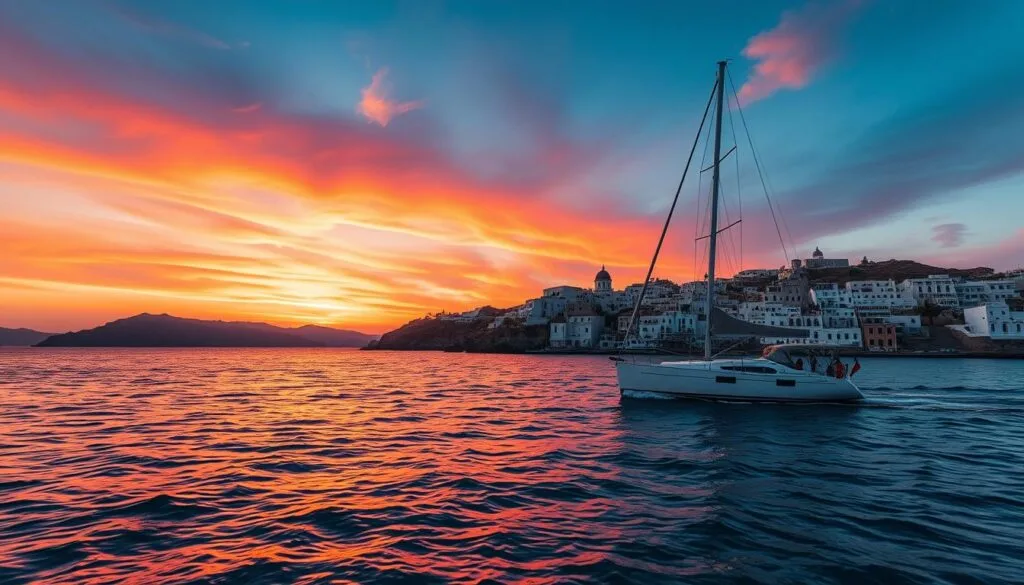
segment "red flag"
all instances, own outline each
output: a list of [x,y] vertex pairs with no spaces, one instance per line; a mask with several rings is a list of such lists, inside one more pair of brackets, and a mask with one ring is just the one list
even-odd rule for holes
[[856,372],[860,370],[861,367],[856,357],[855,361],[852,367],[849,375],[850,375],[851,378]]

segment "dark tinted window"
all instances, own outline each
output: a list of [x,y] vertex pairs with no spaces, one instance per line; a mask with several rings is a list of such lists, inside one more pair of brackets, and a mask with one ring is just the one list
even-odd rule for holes
[[726,370],[753,373],[777,373],[777,370],[769,367],[757,366],[724,366],[720,369]]

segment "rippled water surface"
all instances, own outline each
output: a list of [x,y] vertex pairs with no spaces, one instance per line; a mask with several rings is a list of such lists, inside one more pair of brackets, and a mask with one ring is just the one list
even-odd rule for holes
[[591,582],[935,583],[1020,583],[1024,569],[1024,361],[866,359],[858,380],[870,399],[862,406],[722,404],[619,399],[612,364],[605,358],[298,350],[132,350],[0,349],[0,582],[7,583],[291,583],[443,582],[546,583]]

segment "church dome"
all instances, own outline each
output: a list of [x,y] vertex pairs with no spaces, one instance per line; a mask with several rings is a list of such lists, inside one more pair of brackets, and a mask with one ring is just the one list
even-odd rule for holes
[[603,264],[601,269],[596,275],[594,279],[596,281],[612,281],[610,274],[606,270]]
[[813,257],[816,258],[823,258],[823,254],[821,250],[817,247],[816,247],[814,252],[813,253]]

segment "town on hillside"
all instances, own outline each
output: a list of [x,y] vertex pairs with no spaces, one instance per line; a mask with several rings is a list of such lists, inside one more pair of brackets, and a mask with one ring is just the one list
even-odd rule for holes
[[[944,273],[921,273],[932,267],[905,261],[869,262],[866,257],[854,267],[845,259],[827,259],[818,248],[808,260],[793,259],[790,265],[775,269],[751,269],[715,282],[715,306],[734,317],[756,324],[798,328],[807,332],[806,338],[760,338],[760,344],[789,343],[836,345],[869,351],[890,352],[921,345],[939,327],[940,334],[954,337],[969,348],[971,340],[1024,340],[1024,268],[996,275],[991,269],[949,270]],[[605,350],[672,347],[694,351],[702,349],[706,325],[706,280],[679,284],[662,278],[650,280],[628,342],[625,333],[644,284],[637,283],[615,290],[611,274],[603,267],[595,276],[593,288],[563,285],[543,289],[542,295],[505,311],[485,307],[462,313],[437,314],[434,319],[464,322],[487,321],[487,329],[548,327],[547,348],[551,350]],[[908,278],[856,279],[860,275],[916,271],[903,265],[917,267],[916,274]]]

